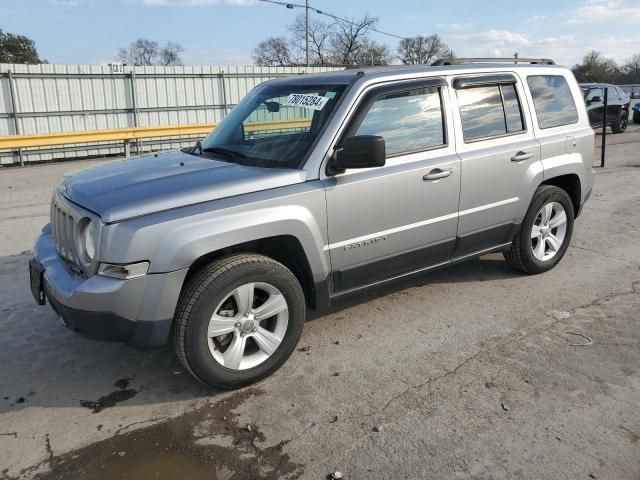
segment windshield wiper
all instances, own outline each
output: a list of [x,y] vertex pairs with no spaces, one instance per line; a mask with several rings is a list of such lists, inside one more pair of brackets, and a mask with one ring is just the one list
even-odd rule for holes
[[205,148],[202,148],[201,152],[213,153],[217,153],[225,155],[236,158],[246,159],[250,158],[247,155],[241,152],[223,147],[209,147]]

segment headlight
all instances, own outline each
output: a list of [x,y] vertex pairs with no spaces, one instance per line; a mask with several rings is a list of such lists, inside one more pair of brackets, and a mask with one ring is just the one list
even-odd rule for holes
[[97,221],[93,221],[87,218],[86,218],[81,221],[79,231],[79,255],[84,264],[89,264],[94,260],[96,253],[98,238],[98,232],[99,226]]
[[99,268],[98,273],[100,275],[114,278],[125,279],[130,279],[146,275],[149,267],[149,262],[140,262],[138,263],[122,265],[102,263]]

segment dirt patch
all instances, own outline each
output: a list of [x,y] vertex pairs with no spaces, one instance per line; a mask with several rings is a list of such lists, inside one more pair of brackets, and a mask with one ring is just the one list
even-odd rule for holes
[[140,478],[168,479],[185,478],[192,480],[289,479],[299,478],[303,470],[301,466],[291,462],[287,454],[283,453],[284,441],[272,447],[260,448],[259,443],[265,440],[257,425],[241,425],[233,412],[244,400],[262,394],[254,389],[241,392],[226,399],[164,422],[108,439],[60,456],[52,456],[49,461],[50,472],[34,477],[40,480],[74,479],[93,480]]

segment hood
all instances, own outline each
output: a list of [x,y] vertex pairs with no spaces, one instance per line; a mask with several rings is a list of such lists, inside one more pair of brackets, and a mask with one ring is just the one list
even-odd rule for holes
[[66,187],[64,194],[73,202],[99,215],[105,224],[170,209],[263,190],[304,182],[306,178],[305,172],[301,170],[250,167],[176,151],[114,162],[85,170],[64,177]]

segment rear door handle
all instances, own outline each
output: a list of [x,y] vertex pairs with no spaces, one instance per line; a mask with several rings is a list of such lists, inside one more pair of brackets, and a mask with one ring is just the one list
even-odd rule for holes
[[453,170],[447,169],[444,170],[437,168],[432,170],[429,173],[424,175],[423,178],[424,181],[433,181],[445,178],[451,175]]
[[529,159],[533,157],[534,155],[535,154],[529,152],[519,151],[518,153],[511,157],[511,161],[514,162],[521,162]]

